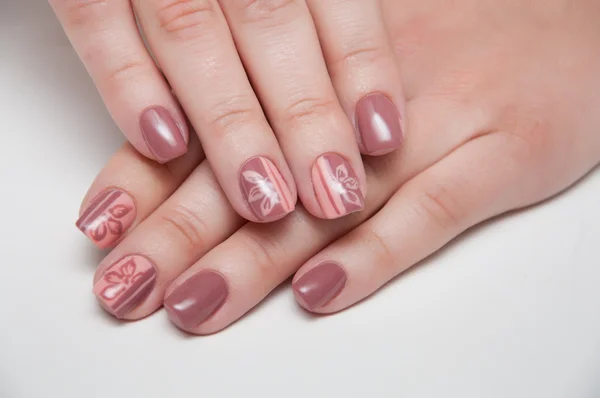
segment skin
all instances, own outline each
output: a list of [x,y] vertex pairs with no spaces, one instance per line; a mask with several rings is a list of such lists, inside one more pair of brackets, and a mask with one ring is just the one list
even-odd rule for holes
[[[92,186],[83,207],[100,191],[116,184],[136,197],[139,209],[135,225],[99,266],[96,281],[110,264],[131,253],[147,254],[158,267],[157,283],[148,297],[123,318],[137,320],[155,312],[174,289],[199,271],[214,270],[226,278],[230,293],[222,307],[203,323],[186,331],[196,334],[209,334],[221,330],[241,317],[288,277],[298,280],[324,260],[340,263],[348,276],[346,284],[336,297],[311,312],[328,314],[348,308],[440,248],[467,229],[491,217],[540,202],[568,188],[600,162],[600,81],[596,78],[600,65],[600,28],[596,17],[600,12],[600,1],[533,1],[508,3],[489,0],[388,0],[382,3],[407,100],[407,138],[401,150],[378,158],[364,158],[369,192],[364,211],[335,221],[321,220],[300,207],[283,220],[267,225],[246,223],[230,206],[206,160],[195,167],[195,157],[186,154],[177,164],[151,165],[128,145],[113,157]],[[133,182],[141,178],[152,182],[152,191]],[[336,73],[352,74],[351,64]]]
[[[247,161],[259,156],[269,160],[280,173],[291,203],[286,212],[293,210],[297,195],[309,213],[322,218],[338,218],[348,213],[332,214],[314,193],[312,169],[321,156],[334,153],[343,158],[356,175],[361,196],[367,196],[366,179],[360,152],[375,156],[391,152],[401,145],[404,102],[399,72],[393,56],[393,49],[384,27],[382,10],[378,1],[346,0],[167,0],[49,0],[78,54],[87,68],[115,121],[135,148],[146,157],[164,163],[184,153],[191,136],[182,109],[201,142],[215,175],[234,209],[248,221],[269,222],[282,218],[286,213],[259,214],[253,212],[247,195],[240,191],[240,179]],[[356,136],[354,126],[360,126],[357,108],[362,99],[374,93],[385,97],[396,114],[389,117],[396,122],[386,145],[366,145],[369,141]],[[139,117],[155,107],[161,107],[161,120],[171,117],[174,123],[162,123],[161,136],[169,135],[171,140],[147,136],[156,115]],[[134,16],[140,23],[156,63],[141,38]],[[182,142],[167,153],[156,148],[177,140]],[[352,73],[345,70],[348,63],[352,64]]]

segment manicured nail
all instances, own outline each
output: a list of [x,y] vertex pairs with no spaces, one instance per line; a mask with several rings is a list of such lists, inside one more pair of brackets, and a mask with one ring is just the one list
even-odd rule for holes
[[133,255],[126,257],[109,267],[98,281],[94,285],[93,291],[104,308],[115,317],[122,318],[133,309],[146,299],[154,287],[157,273],[153,263],[148,259],[139,255]]
[[145,110],[142,114],[140,120],[141,130],[145,141],[156,160],[160,163],[165,163],[178,157],[186,153],[188,148],[183,133],[168,111],[161,107],[153,107]]
[[338,155],[329,153],[319,157],[312,168],[312,180],[316,196],[323,212],[326,218],[332,219],[341,217],[354,212],[364,209],[364,199],[360,189],[358,179],[354,171],[350,165],[345,159]]
[[356,107],[356,122],[363,146],[367,154],[383,154],[394,150],[402,145],[403,137],[401,118],[399,110],[387,96],[379,93],[374,93],[363,97],[358,103]]
[[222,306],[227,298],[229,293],[227,282],[220,274],[213,271],[201,271],[187,280],[180,286],[175,289],[164,301],[164,305],[172,322],[181,328],[189,330],[195,328],[204,322]]
[[108,247],[117,241],[133,223],[136,217],[135,203],[132,197],[124,191],[116,188],[110,188],[97,195],[92,201],[76,223],[76,225],[94,244],[100,248],[104,248]]
[[273,163],[269,160],[263,157],[254,157],[245,162],[240,169],[240,187],[247,203],[253,214],[262,222],[267,222],[277,220],[294,210],[294,201],[290,190],[280,173]]
[[327,304],[341,292],[345,285],[347,280],[347,276],[345,271],[339,264],[331,262],[324,262],[311,270],[304,275],[292,285],[294,291],[297,298],[303,306],[310,310],[319,308]]

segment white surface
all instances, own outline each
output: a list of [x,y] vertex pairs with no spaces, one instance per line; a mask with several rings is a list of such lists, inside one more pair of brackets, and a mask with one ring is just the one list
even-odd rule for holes
[[536,208],[491,223],[468,234],[425,265],[397,280],[371,299],[337,316],[315,319],[304,314],[296,305],[288,288],[280,289],[248,316],[220,334],[192,339],[175,330],[162,311],[139,323],[120,324],[103,315],[91,293],[91,277],[100,256],[74,227],[79,202],[94,176],[122,140],[83,69],[55,21],[46,2],[39,0],[3,0],[0,4],[0,192],[0,398],[45,397],[341,397],[493,397],[600,398],[600,172],[593,175],[561,197]]

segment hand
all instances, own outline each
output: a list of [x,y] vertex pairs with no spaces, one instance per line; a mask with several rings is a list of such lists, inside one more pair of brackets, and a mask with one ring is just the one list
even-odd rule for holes
[[[184,154],[189,137],[187,124],[170,90],[171,86],[196,132],[218,180],[234,209],[246,219],[257,222],[268,222],[280,219],[295,208],[297,191],[305,208],[315,216],[328,219],[341,217],[363,209],[366,184],[359,148],[366,154],[381,155],[396,149],[402,141],[403,98],[398,71],[384,25],[379,1],[337,0],[133,0],[50,0],[74,46],[88,69],[113,117],[135,148],[148,157],[163,163]],[[134,18],[134,12],[139,20],[157,61],[158,67],[144,45]],[[330,178],[330,169],[341,169],[338,180]],[[360,133],[357,146],[354,124]]]
[[600,67],[600,27],[596,21],[600,5],[590,2],[570,3],[556,0],[515,5],[492,1],[459,0],[450,6],[444,0],[414,1],[389,0],[384,7],[399,60],[407,97],[407,130],[411,132],[401,150],[383,157],[365,159],[370,194],[364,211],[336,221],[319,220],[301,209],[289,217],[269,225],[246,223],[229,207],[206,161],[198,166],[177,190],[176,186],[194,166],[184,158],[177,167],[149,165],[128,148],[112,160],[91,189],[91,196],[110,186],[117,186],[136,198],[137,225],[98,267],[94,290],[107,310],[119,318],[134,320],[147,316],[164,304],[172,321],[184,330],[198,334],[215,333],[235,321],[295,272],[293,288],[299,303],[311,312],[330,313],[345,309],[365,297],[472,226],[501,213],[536,203],[557,193],[579,179],[600,162],[600,112],[600,83],[595,77]]

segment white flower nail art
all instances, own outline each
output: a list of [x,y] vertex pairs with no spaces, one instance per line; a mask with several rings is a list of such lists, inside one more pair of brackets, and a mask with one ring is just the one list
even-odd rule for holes
[[345,202],[359,206],[363,205],[357,191],[359,187],[357,180],[349,175],[347,168],[345,164],[340,164],[335,171],[336,175],[330,175],[332,189],[342,197]]
[[248,196],[248,202],[251,203],[261,200],[260,208],[263,217],[269,215],[275,206],[280,203],[280,197],[273,184],[268,177],[264,177],[257,172],[249,170],[242,173],[244,179],[254,185],[250,190]]

